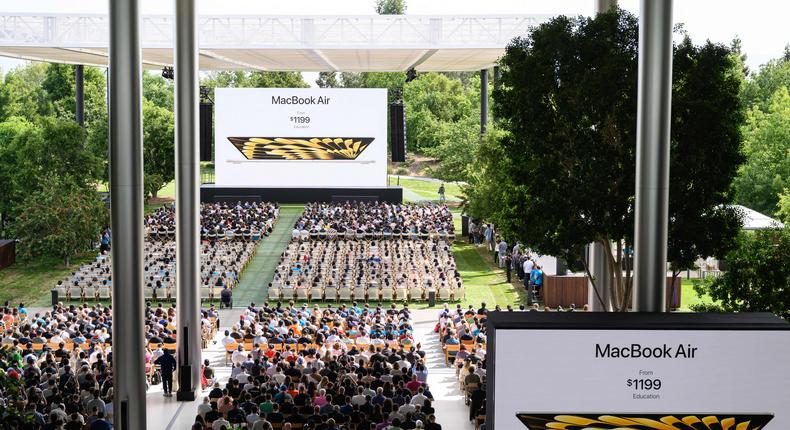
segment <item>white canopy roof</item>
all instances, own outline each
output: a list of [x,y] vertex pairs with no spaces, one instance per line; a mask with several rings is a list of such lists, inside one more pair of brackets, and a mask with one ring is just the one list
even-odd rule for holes
[[768,216],[744,206],[738,205],[734,205],[743,215],[743,230],[756,230],[776,228],[784,228],[784,224]]
[[[404,71],[414,68],[421,71],[473,71],[491,67],[504,52],[504,48],[513,37],[526,34],[529,28],[549,19],[543,15],[466,16],[373,15],[366,16],[199,16],[200,70],[332,71]],[[0,56],[60,63],[106,66],[109,34],[109,19],[106,15],[30,14],[4,14],[0,13]],[[151,15],[142,17],[141,27],[144,68],[155,69],[172,65],[174,32],[172,15]]]

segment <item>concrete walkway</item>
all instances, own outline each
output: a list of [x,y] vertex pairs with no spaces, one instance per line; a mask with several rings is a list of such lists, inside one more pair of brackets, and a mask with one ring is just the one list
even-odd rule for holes
[[453,368],[445,366],[444,355],[438,336],[433,330],[438,320],[439,309],[414,310],[412,314],[414,325],[414,331],[415,341],[421,344],[423,349],[426,353],[426,363],[428,370],[427,382],[434,397],[433,407],[436,411],[436,422],[442,425],[442,429],[455,430],[474,430],[474,425],[468,420],[469,414],[469,408],[465,405],[458,378]]
[[300,205],[280,206],[279,218],[272,233],[258,244],[256,254],[246,268],[239,283],[233,291],[233,299],[234,307],[241,308],[248,306],[250,302],[262,303],[267,299],[268,285],[271,281],[280,256],[287,247],[291,239],[291,234],[294,224],[303,211],[304,207]]

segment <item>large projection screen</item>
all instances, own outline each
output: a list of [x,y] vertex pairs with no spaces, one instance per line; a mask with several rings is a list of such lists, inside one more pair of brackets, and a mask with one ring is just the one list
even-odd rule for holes
[[488,427],[496,430],[593,429],[677,429],[790,430],[790,326],[771,316],[765,316],[766,324],[750,324],[743,317],[726,324],[729,314],[713,317],[718,322],[705,321],[705,317],[666,315],[648,321],[643,317],[591,314],[548,314],[557,320],[534,323],[542,315],[523,314],[531,327],[519,328],[519,323],[494,329],[494,351],[489,350]]
[[277,88],[216,88],[215,93],[215,184],[224,187],[384,187],[387,181],[387,89],[309,89]]

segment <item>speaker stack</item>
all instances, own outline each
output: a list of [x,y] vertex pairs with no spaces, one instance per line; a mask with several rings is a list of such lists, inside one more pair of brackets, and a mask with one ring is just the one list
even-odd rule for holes
[[396,162],[406,162],[406,131],[405,108],[402,102],[397,102],[389,104],[390,122],[391,161]]

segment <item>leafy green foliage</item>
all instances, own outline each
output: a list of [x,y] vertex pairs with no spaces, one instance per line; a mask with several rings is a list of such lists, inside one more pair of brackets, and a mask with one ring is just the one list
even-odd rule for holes
[[154,105],[168,110],[174,112],[174,82],[159,75],[147,71],[143,73],[142,86],[143,95],[144,99],[150,102]]
[[758,72],[753,74],[750,79],[745,85],[743,93],[744,104],[749,107],[756,105],[760,109],[765,112],[768,108],[775,93],[782,87],[790,88],[790,59],[780,58],[769,62],[761,66]]
[[407,7],[405,0],[376,0],[375,6],[375,10],[377,14],[382,15],[401,15],[405,13]]
[[[469,181],[466,207],[469,213],[494,221],[503,233],[526,244],[541,254],[555,255],[571,262],[578,261],[584,245],[595,242],[603,244],[612,276],[609,308],[624,310],[630,300],[630,277],[623,273],[624,248],[632,245],[635,166],[638,25],[635,16],[617,9],[593,18],[558,17],[534,30],[530,36],[513,40],[501,61],[503,87],[494,93],[496,124],[504,130],[494,141],[485,141],[478,153],[478,171]],[[739,225],[737,215],[725,205],[731,200],[730,183],[741,160],[739,149],[741,137],[738,127],[743,115],[739,97],[742,75],[729,48],[709,43],[697,48],[687,39],[676,47],[674,60],[669,254],[674,268],[687,268],[700,254],[723,252]]]
[[143,141],[145,185],[146,193],[155,198],[159,190],[167,183],[173,180],[175,176],[174,115],[172,111],[156,105],[148,100],[143,101]]
[[213,88],[306,88],[310,86],[303,80],[301,73],[295,72],[231,71],[219,71],[210,73],[207,77],[201,79],[201,85],[209,88],[211,97],[213,98]]
[[783,220],[785,224],[790,224],[790,189],[785,189],[782,195],[780,195],[779,202],[779,209],[778,214]]
[[749,111],[744,129],[744,152],[748,161],[742,166],[736,183],[738,203],[768,215],[773,215],[778,209],[779,196],[785,189],[790,188],[790,95],[786,86],[777,89],[763,109],[758,103]]
[[340,86],[340,83],[336,72],[319,72],[319,75],[315,82],[321,88],[336,88]]
[[59,256],[67,266],[71,257],[90,247],[90,241],[98,235],[107,218],[105,209],[95,190],[63,179],[53,174],[42,179],[41,188],[29,194],[19,207],[11,228],[19,240],[19,254],[26,259],[43,256]]
[[442,74],[434,73],[420,74],[419,78],[405,85],[404,90],[404,100],[406,104],[407,136],[407,146],[410,151],[425,152],[430,148],[440,147],[447,132],[442,130],[443,125],[454,126],[461,123],[473,121],[480,108],[473,104],[474,97],[471,91],[467,91],[460,81],[450,79]]
[[[463,209],[465,213],[475,218],[498,220],[498,224],[510,220],[517,220],[515,216],[508,216],[508,208],[502,206],[508,193],[523,193],[519,184],[522,181],[512,181],[507,176],[514,166],[509,165],[511,158],[505,153],[504,146],[500,143],[511,138],[508,132],[495,128],[488,130],[477,149],[474,168],[469,170],[467,185],[462,186],[464,198]],[[512,188],[505,188],[504,184]]]
[[[734,243],[733,239],[741,229],[740,215],[730,204],[733,199],[731,184],[743,159],[740,150],[742,137],[740,125],[745,120],[739,92],[743,82],[743,68],[738,56],[724,46],[708,43],[696,48],[687,37],[675,50],[673,70],[672,126],[670,159],[670,196],[668,258],[674,275],[683,270],[694,268],[697,258],[711,256],[721,257]],[[716,165],[715,174],[709,169]]]
[[771,312],[790,320],[790,227],[741,233],[738,237],[736,247],[726,255],[728,269],[721,277],[706,280],[697,290],[701,293],[708,293],[715,301],[720,301],[724,310],[729,311],[756,312]]

